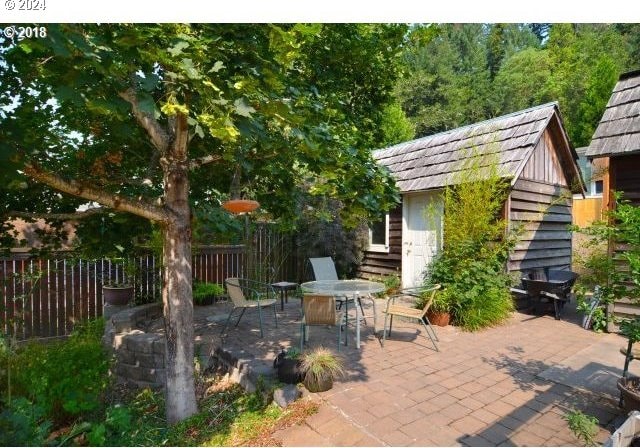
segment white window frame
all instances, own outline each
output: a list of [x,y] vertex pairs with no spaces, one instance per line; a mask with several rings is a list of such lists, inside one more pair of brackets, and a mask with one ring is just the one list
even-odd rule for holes
[[603,193],[602,192],[598,193],[596,191],[596,182],[601,181],[599,182],[603,182],[603,186],[604,188],[604,183],[602,179],[598,179],[596,180],[592,180],[590,183],[589,188],[590,186],[589,196],[596,197],[602,197]]
[[385,220],[384,218],[385,226],[385,244],[372,244],[372,231],[370,227],[368,231],[369,235],[369,245],[368,250],[372,252],[389,253],[389,214],[385,214]]

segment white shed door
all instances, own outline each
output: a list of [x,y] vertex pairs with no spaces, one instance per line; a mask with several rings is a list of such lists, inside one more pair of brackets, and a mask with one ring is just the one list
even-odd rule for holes
[[442,203],[438,194],[431,192],[404,196],[403,215],[402,246],[403,250],[402,257],[402,287],[409,287],[418,286],[422,284],[426,268],[442,245]]

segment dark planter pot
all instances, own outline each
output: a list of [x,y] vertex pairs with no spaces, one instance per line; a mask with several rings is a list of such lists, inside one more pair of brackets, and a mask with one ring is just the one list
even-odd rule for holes
[[194,305],[199,306],[206,306],[214,304],[216,301],[216,296],[207,296],[197,300],[197,302],[194,298]]
[[445,326],[449,325],[451,316],[449,312],[443,312],[427,311],[427,317],[430,323],[434,325],[441,326]]
[[617,383],[617,388],[621,391],[625,412],[629,413],[634,410],[640,410],[640,378],[636,377],[630,377],[628,378],[620,378]]
[[313,393],[322,392],[330,390],[333,386],[333,378],[328,378],[323,381],[318,381],[312,380],[308,377],[305,377],[304,384],[308,391]]
[[300,367],[300,363],[298,360],[285,358],[279,361],[276,367],[278,380],[286,384],[295,384],[299,383],[303,381],[303,373]]
[[111,305],[118,306],[123,306],[128,304],[132,300],[134,291],[134,286],[117,287],[107,286],[103,286],[103,292],[104,302]]

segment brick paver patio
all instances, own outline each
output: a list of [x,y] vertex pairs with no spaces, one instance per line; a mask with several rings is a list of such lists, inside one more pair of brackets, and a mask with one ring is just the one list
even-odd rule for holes
[[[505,325],[474,333],[467,333],[453,326],[437,327],[440,351],[436,352],[416,324],[397,320],[394,324],[394,332],[383,348],[373,331],[371,318],[363,329],[361,350],[355,350],[353,329],[349,331],[349,347],[342,346],[348,369],[346,377],[336,382],[332,390],[316,395],[321,404],[319,411],[303,424],[277,432],[273,437],[286,446],[546,446],[572,446],[579,444],[562,417],[571,409],[578,409],[599,419],[601,429],[597,439],[600,443],[609,436],[614,420],[621,421],[615,395],[592,392],[545,379],[538,375],[573,355],[604,340],[623,346],[624,338],[613,334],[597,334],[580,328],[575,311],[569,307],[563,320],[557,321],[550,315],[540,317],[515,312]],[[256,319],[248,313],[237,328],[231,326],[223,341],[219,336],[221,322],[216,320],[226,315],[228,308],[225,304],[196,308],[198,346],[211,348],[220,347],[242,358],[251,359],[266,374],[272,373],[271,362],[280,349],[299,344],[300,301],[292,298],[282,311],[278,310],[279,328],[275,329],[272,312],[265,313],[265,338],[260,338]],[[335,329],[313,328],[309,346],[323,345],[335,348]],[[616,365],[606,367],[621,370],[624,358],[620,355]],[[379,318],[377,328],[379,336],[383,321]],[[378,300],[378,309],[382,308],[383,301]],[[567,366],[566,374],[575,373]]]

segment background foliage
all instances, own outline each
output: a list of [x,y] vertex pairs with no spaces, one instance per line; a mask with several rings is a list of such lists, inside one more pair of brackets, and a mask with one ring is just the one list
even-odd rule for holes
[[637,68],[638,54],[640,47],[637,24],[438,24],[415,26],[403,52],[407,75],[396,84],[396,98],[408,118],[416,128],[416,136],[423,136],[498,116],[551,101],[558,101],[572,144],[576,147],[588,145],[618,76],[625,71]]

